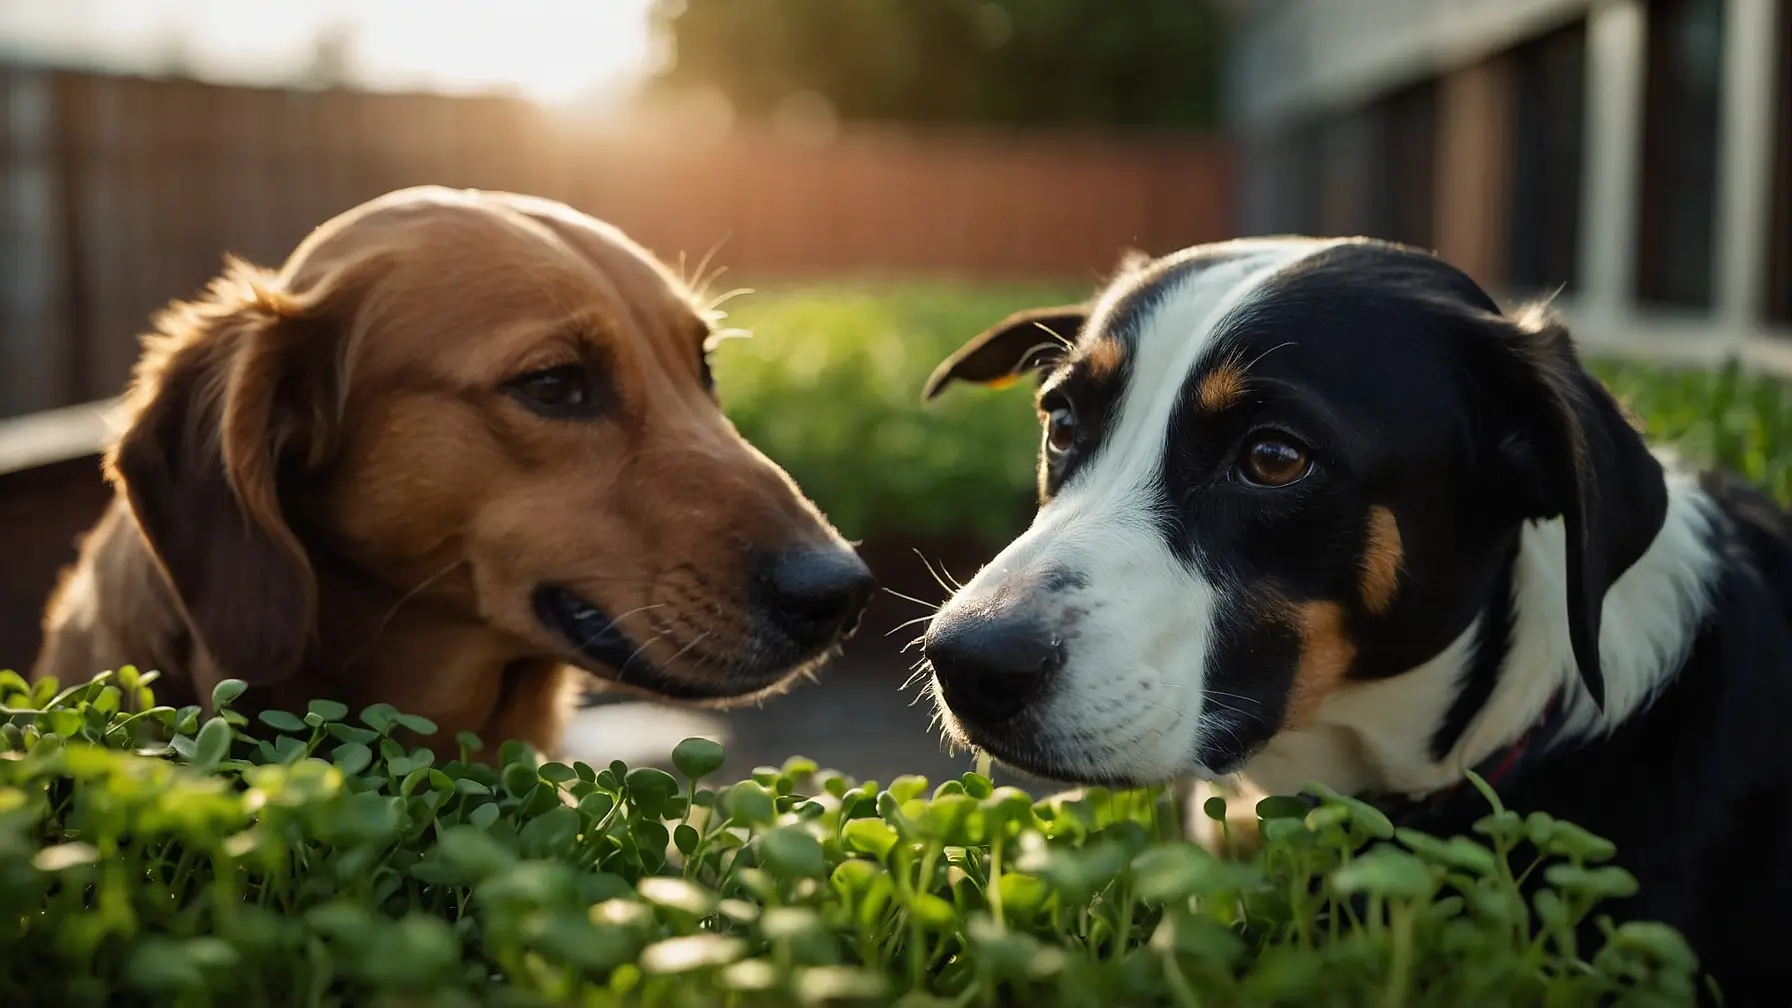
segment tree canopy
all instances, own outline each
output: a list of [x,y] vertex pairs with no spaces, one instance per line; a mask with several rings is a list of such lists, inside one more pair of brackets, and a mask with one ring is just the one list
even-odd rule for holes
[[705,85],[721,90],[744,117],[769,116],[787,99],[810,91],[824,97],[840,119],[946,123],[1202,128],[1215,121],[1222,21],[1210,0],[656,0],[656,16],[674,58],[653,84],[660,91]]

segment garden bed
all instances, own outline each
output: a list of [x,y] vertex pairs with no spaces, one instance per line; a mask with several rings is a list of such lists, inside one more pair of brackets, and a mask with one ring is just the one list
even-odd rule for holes
[[[62,691],[0,675],[0,1003],[78,1005],[549,1005],[1028,1004],[1240,1005],[1687,1004],[1696,986],[1696,962],[1677,933],[1645,922],[1605,928],[1597,949],[1578,944],[1572,931],[1605,900],[1635,892],[1608,842],[1539,812],[1523,818],[1493,800],[1474,838],[1441,839],[1394,828],[1374,808],[1322,789],[1257,805],[1264,846],[1250,860],[1228,860],[1175,838],[1182,811],[1166,791],[1089,792],[1041,799],[974,773],[935,783],[915,777],[860,783],[796,758],[717,788],[709,778],[724,761],[718,745],[693,739],[673,752],[677,776],[657,769],[541,763],[515,742],[490,750],[470,735],[413,745],[434,726],[379,704],[357,713],[327,701],[249,722],[228,709],[242,684],[226,680],[213,695],[219,716],[154,706],[150,683],[128,670]],[[1528,903],[1513,880],[1535,870],[1548,884]]]

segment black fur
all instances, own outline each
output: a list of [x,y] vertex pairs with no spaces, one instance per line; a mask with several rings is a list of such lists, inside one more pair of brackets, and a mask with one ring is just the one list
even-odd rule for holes
[[1490,593],[1476,641],[1473,657],[1445,719],[1431,739],[1430,752],[1433,760],[1442,760],[1453,750],[1491,697],[1499,681],[1509,650],[1517,614],[1513,591],[1513,568],[1517,555],[1517,544],[1514,540]]
[[[1392,477],[1392,486],[1315,485],[1306,506],[1272,509],[1240,502],[1221,530],[1219,514],[1233,506],[1209,481],[1237,431],[1191,415],[1178,415],[1165,477],[1176,509],[1166,534],[1180,546],[1198,537],[1208,562],[1232,578],[1272,578],[1303,598],[1348,597],[1338,566],[1312,561],[1336,553],[1341,520],[1361,513],[1361,495],[1393,506],[1406,539],[1407,590],[1394,612],[1357,622],[1355,679],[1396,675],[1439,651],[1484,613],[1482,640],[1433,748],[1447,751],[1486,702],[1505,660],[1512,615],[1510,572],[1519,521],[1567,516],[1570,626],[1576,662],[1596,701],[1604,696],[1596,646],[1605,591],[1646,550],[1666,516],[1666,494],[1661,469],[1605,391],[1581,368],[1566,334],[1549,322],[1523,326],[1493,314],[1484,294],[1437,260],[1371,246],[1345,246],[1305,260],[1239,314],[1213,352],[1266,356],[1254,370],[1249,425],[1281,420],[1314,440],[1332,466]],[[1609,909],[1618,916],[1663,921],[1683,931],[1732,1004],[1792,1004],[1792,929],[1784,922],[1792,904],[1792,668],[1792,544],[1784,514],[1772,501],[1734,477],[1713,474],[1704,484],[1725,513],[1710,548],[1723,555],[1723,574],[1709,611],[1716,616],[1661,696],[1599,742],[1562,744],[1502,789],[1509,808],[1546,811],[1612,840],[1641,887],[1638,897]],[[1227,691],[1271,699],[1286,690],[1279,674],[1233,675],[1223,654],[1207,674]],[[1486,808],[1470,793],[1460,812],[1425,825],[1436,833],[1467,833]],[[1392,367],[1400,369],[1397,398],[1368,372]],[[1273,345],[1298,340],[1304,352],[1277,358]],[[1229,755],[1204,754],[1209,766],[1225,767]],[[1418,450],[1417,438],[1437,438],[1437,449]],[[1262,646],[1242,649],[1261,668]]]
[[[1728,1005],[1785,1005],[1792,1002],[1792,960],[1787,913],[1792,906],[1792,752],[1785,720],[1792,707],[1792,548],[1785,516],[1769,498],[1730,475],[1713,473],[1702,480],[1723,513],[1710,545],[1726,558],[1707,621],[1684,664],[1655,701],[1601,740],[1557,747],[1500,787],[1502,802],[1521,813],[1542,809],[1615,842],[1618,862],[1637,877],[1640,892],[1629,900],[1602,907],[1616,917],[1662,921],[1680,929],[1721,986]],[[1443,835],[1468,834],[1486,806],[1472,794],[1413,824]]]

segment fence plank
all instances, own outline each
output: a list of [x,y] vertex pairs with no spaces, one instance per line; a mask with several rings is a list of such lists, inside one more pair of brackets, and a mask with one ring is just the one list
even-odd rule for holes
[[[978,131],[848,127],[822,143],[794,142],[761,128],[739,126],[718,140],[662,119],[623,122],[582,120],[507,98],[285,91],[56,71],[49,75],[41,152],[10,140],[0,151],[0,191],[10,200],[0,254],[11,263],[35,255],[40,275],[13,270],[18,286],[0,300],[0,357],[13,375],[0,382],[0,416],[116,394],[126,378],[148,315],[169,300],[197,293],[230,251],[273,266],[312,228],[332,215],[391,189],[422,183],[506,189],[552,197],[611,221],[663,257],[691,265],[720,243],[714,262],[753,282],[877,274],[1091,281],[1110,269],[1125,245],[1159,252],[1232,234],[1231,153],[1218,139],[1120,137],[1095,133],[999,134]],[[0,96],[18,95],[23,72],[12,72]]]

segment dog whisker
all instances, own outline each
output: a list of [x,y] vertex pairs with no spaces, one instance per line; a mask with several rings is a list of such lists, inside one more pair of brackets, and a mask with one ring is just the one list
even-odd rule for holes
[[371,650],[387,629],[402,607],[432,584],[465,563],[465,559],[458,559],[434,574],[427,577],[403,594],[382,617],[374,631],[365,643],[353,651],[344,661],[345,666],[352,665],[361,661]]
[[946,568],[942,562],[940,568],[950,586],[951,585],[954,592],[960,591],[963,587],[963,583],[953,576],[950,571]]
[[747,287],[740,287],[731,289],[706,301],[705,311],[716,319],[725,318],[727,313],[720,310],[720,306],[735,298],[755,293],[755,289]]
[[1241,370],[1248,372],[1253,368],[1271,353],[1283,348],[1295,346],[1295,342],[1291,341],[1286,341],[1282,343],[1274,345],[1265,350],[1261,353]]
[[[582,651],[600,637],[618,626],[621,621],[629,616],[650,610],[664,607],[665,603],[655,603],[636,608],[611,619],[605,626],[587,637],[578,644],[577,650]],[[656,634],[655,639],[662,635]]]
[[1242,739],[1234,727],[1229,722],[1223,721],[1217,721],[1217,726],[1227,734],[1231,740],[1233,747],[1242,752],[1246,747]]
[[587,583],[611,585],[619,585],[644,588],[652,587],[655,582],[653,577],[629,577],[598,575],[581,575],[577,580],[581,583]]
[[910,602],[928,609],[931,613],[937,611],[944,603],[930,603],[884,586],[881,590],[897,598]]
[[1036,323],[1036,327],[1051,336],[1067,350],[1072,350],[1076,346],[1072,339],[1061,334],[1043,323]]
[[1242,695],[1212,688],[1205,688],[1204,693],[1227,698],[1244,702],[1256,707],[1261,707],[1261,702],[1257,699]]
[[[1246,746],[1242,738],[1238,733],[1237,727],[1252,720],[1251,716],[1242,711],[1219,702],[1215,701],[1218,711],[1205,715],[1198,720],[1198,725],[1204,727],[1210,724],[1226,732],[1230,737],[1234,746],[1242,751]],[[1235,724],[1233,718],[1224,716],[1228,714],[1235,716],[1239,720]]]
[[1054,337],[1056,343],[1049,341],[1038,343],[1028,349],[1022,359],[1027,360],[1032,359],[1035,353],[1056,349],[1061,344],[1063,348],[1070,349],[1073,345],[1069,341],[1041,326],[1041,329]]
[[[720,277],[727,267],[719,267],[715,273],[706,278],[704,273],[713,258],[729,240],[730,234],[723,234],[710,248],[699,261],[686,283],[691,290],[701,298],[709,284]],[[683,252],[680,254],[681,270],[684,260]]]
[[919,550],[915,550],[916,555],[921,559],[929,573],[940,587],[944,589],[949,593],[956,593],[963,589],[963,584],[950,577],[949,571],[942,576],[943,564],[937,571],[934,566]]
[[[912,707],[929,698],[932,693],[930,686],[932,667],[923,659],[914,666],[912,675],[903,683],[898,692],[904,692],[915,687],[915,695],[908,705]],[[937,705],[931,720],[937,723],[941,715]]]
[[[1257,707],[1261,707],[1261,701],[1251,697],[1222,690],[1207,686],[1202,686],[1203,694],[1235,700]],[[1166,688],[1178,690],[1184,690],[1190,684],[1160,679],[1141,683],[1152,688]]]
[[664,663],[668,667],[674,664],[685,654],[710,635],[711,631],[703,631],[680,648]]
[[1212,704],[1219,711],[1233,714],[1247,719],[1250,715],[1246,712],[1230,705],[1218,699],[1212,699]]
[[453,561],[436,573],[427,577],[401,596],[386,613],[382,618],[375,632],[375,636],[383,633],[401,608],[429,586],[459,567],[465,564],[465,558],[460,558]]
[[749,329],[738,327],[720,327],[720,323],[727,320],[729,313],[720,306],[736,297],[756,293],[753,288],[742,287],[732,289],[707,300],[699,312],[709,325],[711,330],[703,344],[705,352],[712,350],[722,342],[733,338],[749,338],[753,335]]
[[925,568],[939,586],[949,592],[953,591],[941,577],[932,564],[919,549],[912,550],[918,558],[922,560]]
[[900,631],[913,626],[930,621],[933,617],[932,613],[921,616],[905,621],[886,632],[885,636],[891,636]]
[[645,642],[637,647],[617,668],[618,681],[624,681],[628,669],[636,659],[655,643],[664,638],[665,634],[661,633],[656,633]]
[[[698,279],[699,296],[708,301],[710,288],[729,271],[727,266],[717,266],[713,272],[706,274],[699,274]],[[719,250],[720,242],[714,248]]]

